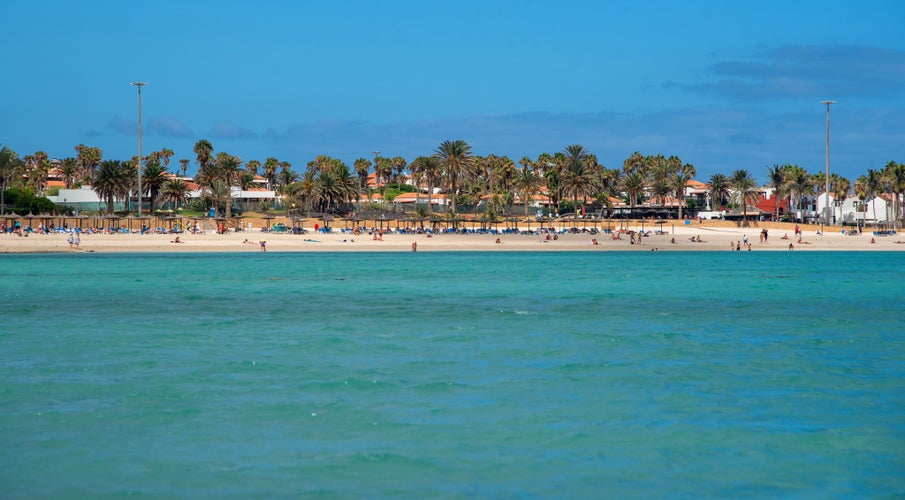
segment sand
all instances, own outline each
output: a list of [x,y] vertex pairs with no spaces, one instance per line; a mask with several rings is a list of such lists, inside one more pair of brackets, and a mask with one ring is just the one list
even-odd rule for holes
[[[258,229],[222,234],[211,233],[178,235],[182,243],[173,243],[176,234],[82,234],[79,248],[70,248],[66,234],[34,234],[24,238],[13,234],[0,234],[0,253],[57,253],[80,252],[112,253],[133,252],[260,252],[259,240],[266,240],[266,252],[335,252],[378,251],[411,252],[414,242],[419,252],[446,251],[730,251],[730,243],[742,242],[742,251],[748,251],[743,242],[746,234],[752,251],[905,251],[905,235],[875,236],[868,232],[855,236],[845,234],[839,229],[827,229],[825,234],[819,234],[819,226],[804,226],[801,242],[794,235],[794,230],[781,227],[770,228],[768,243],[759,243],[761,227],[740,228],[730,224],[689,224],[664,224],[664,234],[655,234],[642,238],[640,244],[632,244],[627,233],[621,235],[622,240],[614,240],[610,234],[557,234],[556,239],[542,234],[438,234],[434,235],[386,233],[381,240],[375,240],[371,235],[334,232],[326,234],[310,232],[303,235],[266,233]],[[640,231],[640,223],[625,226],[629,230]],[[699,236],[703,242],[693,242],[688,239]],[[788,234],[789,240],[780,239]]]

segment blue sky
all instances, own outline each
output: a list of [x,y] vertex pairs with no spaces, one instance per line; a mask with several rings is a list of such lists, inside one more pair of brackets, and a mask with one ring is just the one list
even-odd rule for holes
[[337,157],[349,164],[378,150],[385,156],[427,156],[446,139],[465,139],[479,155],[535,156],[577,143],[586,146],[606,167],[618,168],[631,153],[675,155],[696,166],[699,179],[745,167],[763,183],[768,165],[796,163],[815,173],[824,169],[825,99],[837,100],[831,111],[831,170],[852,178],[891,160],[905,163],[905,2],[896,0],[836,1],[454,1],[156,1],[152,2],[31,0],[5,3],[0,45],[5,67],[0,82],[0,142],[25,156],[41,149],[54,157],[74,156],[77,143],[101,147],[105,158],[128,159],[137,152],[137,93],[130,81],[149,81],[142,91],[143,151],[174,149],[171,171],[179,158],[194,158],[193,144],[201,138],[244,160],[278,157],[300,171],[319,153]]

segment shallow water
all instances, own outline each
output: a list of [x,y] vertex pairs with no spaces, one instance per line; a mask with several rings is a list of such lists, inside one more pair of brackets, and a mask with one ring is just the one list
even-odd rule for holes
[[905,494],[905,345],[902,322],[905,299],[905,256],[901,253],[682,253],[423,253],[413,254],[169,254],[4,256],[0,261],[0,430],[0,481],[4,497],[21,498],[141,494],[153,496],[498,497],[870,497]]

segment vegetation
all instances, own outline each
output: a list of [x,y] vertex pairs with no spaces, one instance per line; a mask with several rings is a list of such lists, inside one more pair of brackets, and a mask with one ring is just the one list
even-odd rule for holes
[[[640,204],[677,207],[680,219],[686,210],[738,207],[746,218],[749,205],[756,203],[760,189],[748,170],[737,170],[729,176],[717,172],[708,179],[708,207],[686,199],[686,188],[697,173],[695,167],[675,156],[631,154],[618,169],[600,165],[595,155],[579,144],[566,145],[560,152],[539,154],[537,158],[522,157],[517,163],[506,156],[476,156],[467,142],[461,139],[442,141],[431,154],[416,157],[410,164],[404,157],[383,157],[377,152],[372,160],[358,157],[351,168],[337,158],[319,156],[310,161],[303,172],[296,172],[290,163],[274,157],[245,161],[224,151],[215,151],[213,143],[203,138],[194,145],[194,159],[179,159],[174,173],[169,170],[174,151],[165,148],[148,154],[142,161],[142,200],[150,203],[151,212],[163,207],[204,211],[213,208],[228,217],[233,213],[233,189],[252,190],[257,175],[282,198],[284,208],[327,213],[341,213],[352,209],[353,203],[379,192],[383,201],[374,207],[384,207],[401,193],[415,191],[416,205],[426,204],[426,215],[433,213],[435,196],[442,194],[449,203],[447,215],[454,218],[460,209],[483,211],[485,218],[511,212],[514,205],[519,204],[527,218],[536,196],[546,197],[555,213],[611,212],[614,199],[624,199],[633,214]],[[136,177],[137,159],[105,159],[99,148],[78,144],[75,156],[52,161],[43,150],[21,157],[6,146],[0,149],[0,205],[8,207],[16,202],[5,200],[10,189],[15,188],[18,201],[26,191],[39,198],[59,189],[47,185],[52,172],[68,189],[88,184],[105,203],[105,211],[113,213],[115,205],[138,197]],[[829,188],[837,203],[854,198],[866,206],[882,194],[892,201],[895,217],[902,221],[905,208],[898,200],[905,196],[905,165],[892,161],[853,180],[833,174]],[[809,173],[799,165],[775,164],[766,167],[767,185],[779,200],[788,200],[791,209],[801,210],[823,191],[825,179],[821,172]],[[192,180],[202,192],[200,200],[188,200],[191,189],[184,175],[193,161],[199,169]],[[780,207],[776,202],[773,216],[778,219]],[[368,175],[373,172],[375,182],[369,186]]]
[[19,215],[51,213],[55,210],[55,206],[53,202],[43,197],[37,197],[30,190],[19,188],[11,188],[5,192],[5,199],[12,207],[11,211]]

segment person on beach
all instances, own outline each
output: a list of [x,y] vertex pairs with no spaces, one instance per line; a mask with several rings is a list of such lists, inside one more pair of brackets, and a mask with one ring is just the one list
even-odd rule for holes
[[73,241],[75,247],[77,250],[80,246],[80,238],[79,233],[76,233]]
[[411,246],[412,252],[417,252],[417,242],[412,242]]
[[794,248],[793,243],[790,242],[789,245],[789,250],[793,250]]
[[73,233],[70,233],[67,239],[68,243],[70,248],[73,248],[74,242],[74,237]]
[[171,243],[178,244],[184,243],[180,238],[179,236],[176,236],[174,240],[171,240]]
[[259,243],[261,252],[266,252],[266,240],[261,239]]

